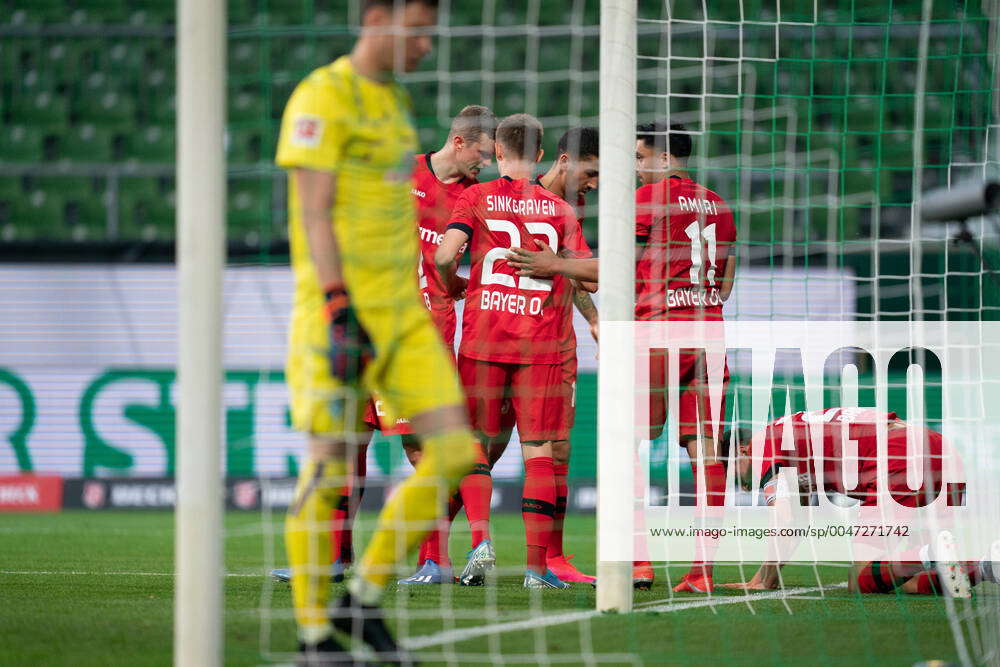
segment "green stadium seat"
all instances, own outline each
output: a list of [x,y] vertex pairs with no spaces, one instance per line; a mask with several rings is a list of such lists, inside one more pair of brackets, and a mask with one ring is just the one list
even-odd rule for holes
[[263,159],[270,160],[273,156],[271,150],[265,155],[265,147],[264,136],[261,131],[252,131],[234,132],[230,134],[228,149],[228,160],[230,164],[250,164],[255,163]]
[[113,90],[108,90],[103,93],[92,96],[86,96],[79,100],[75,110],[79,121],[107,125],[111,124],[122,125],[134,122],[135,118],[135,102],[132,97]]
[[112,132],[106,128],[87,123],[73,128],[59,139],[59,157],[75,162],[111,162],[113,158]]
[[306,3],[301,0],[267,0],[266,9],[258,12],[254,19],[254,23],[278,26],[303,25],[310,22],[312,16],[307,16]]
[[118,24],[126,22],[131,13],[128,0],[87,0],[86,7],[88,11],[88,17],[94,22],[108,25],[113,24]]
[[[43,23],[51,24],[60,23],[69,23],[71,10],[65,0],[33,0],[29,3],[19,3],[15,2],[15,9],[14,14],[16,15],[18,9],[24,10],[26,8],[30,7],[30,16],[35,17]],[[16,16],[12,16],[12,23],[17,24],[19,21]],[[32,18],[29,24],[34,24],[34,18]],[[17,4],[21,5],[20,9]]]
[[129,22],[134,25],[147,25],[152,26],[167,25],[175,23],[176,17],[176,7],[175,0],[142,0],[142,2],[135,4],[136,8],[129,18]]
[[12,224],[16,230],[15,238],[19,240],[33,240],[42,239],[51,240],[65,237],[63,202],[53,193],[35,190],[22,199],[14,201],[8,213],[8,223]]
[[121,202],[130,199],[154,198],[163,196],[163,191],[159,179],[151,177],[123,177],[118,182],[118,195]]
[[173,92],[159,99],[153,100],[148,100],[145,109],[145,120],[152,123],[168,125],[174,124],[176,115],[176,97]]
[[33,95],[20,96],[13,100],[10,107],[10,116],[13,123],[29,124],[34,125],[40,124],[55,125],[65,124],[68,119],[68,105],[64,97],[50,92],[41,92]]
[[880,115],[879,106],[875,98],[868,96],[850,98],[847,107],[847,125],[849,130],[853,132],[869,132],[878,130],[880,125]]
[[227,231],[230,240],[252,246],[256,246],[270,240],[261,236],[269,236],[268,230],[271,222],[270,201],[270,192],[267,188],[268,182],[243,179],[231,179],[229,185],[227,223]]
[[[95,179],[90,177],[65,175],[48,175],[44,176],[29,176],[26,180],[27,191],[47,193],[50,197],[57,198],[61,201],[78,200],[88,200],[97,195],[97,188],[95,188]],[[96,182],[103,183],[103,179]]]
[[230,40],[227,66],[230,74],[239,75],[256,74],[266,66],[262,41],[257,38],[239,38]]
[[[349,3],[345,3],[341,0],[314,0],[314,25],[350,25],[350,8]],[[452,12],[456,11],[453,7]]]
[[271,68],[274,73],[284,72],[295,80],[299,80],[322,63],[315,44],[308,41],[303,41],[300,37],[289,40],[276,40],[271,46]]
[[136,129],[128,138],[126,151],[128,158],[139,162],[158,163],[169,163],[175,160],[175,133],[172,127],[153,125],[149,125]]
[[234,123],[259,121],[266,120],[269,116],[269,112],[266,107],[266,100],[260,95],[254,92],[242,91],[229,95],[229,120]]
[[44,135],[39,128],[29,124],[17,124],[0,127],[0,160],[14,162],[40,162],[44,156],[43,147]]
[[39,69],[28,70],[23,72],[12,81],[17,95],[22,96],[30,96],[42,93],[58,94],[58,84],[51,70]]
[[543,39],[539,44],[538,67],[539,71],[562,70],[570,69],[570,64],[572,38],[568,36],[554,36]]
[[73,241],[101,241],[108,240],[107,211],[100,197],[65,200],[64,206],[65,224]]
[[176,208],[172,196],[162,196],[126,197],[123,192],[119,205],[119,238],[149,241],[159,240],[164,241],[174,239],[175,233]]

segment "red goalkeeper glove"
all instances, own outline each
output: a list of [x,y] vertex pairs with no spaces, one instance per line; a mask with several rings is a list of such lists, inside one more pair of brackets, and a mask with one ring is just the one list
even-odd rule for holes
[[329,323],[330,343],[328,356],[332,375],[347,383],[356,383],[361,377],[367,364],[374,358],[374,348],[366,331],[359,321],[350,301],[349,296],[342,285],[333,285],[324,290],[326,301],[324,311]]

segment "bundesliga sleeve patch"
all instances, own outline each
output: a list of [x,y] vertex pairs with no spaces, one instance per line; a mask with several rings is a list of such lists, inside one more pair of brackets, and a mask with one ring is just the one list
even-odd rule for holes
[[315,148],[319,146],[321,141],[324,125],[323,119],[317,116],[308,114],[300,114],[295,117],[291,141],[293,145],[309,148]]

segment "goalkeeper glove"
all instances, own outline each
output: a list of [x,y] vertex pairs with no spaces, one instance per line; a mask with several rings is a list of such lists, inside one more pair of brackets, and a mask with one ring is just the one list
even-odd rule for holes
[[350,302],[349,296],[342,285],[333,285],[324,290],[326,301],[324,310],[329,326],[329,351],[328,355],[331,374],[346,383],[356,383],[361,377],[366,366],[374,358],[374,348],[368,335],[358,318]]

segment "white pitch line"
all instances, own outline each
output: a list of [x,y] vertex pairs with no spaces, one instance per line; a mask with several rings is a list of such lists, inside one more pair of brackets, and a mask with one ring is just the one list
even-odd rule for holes
[[[433,646],[456,643],[483,636],[571,623],[595,617],[605,613],[595,610],[572,612],[484,626],[450,630],[430,635],[406,638],[401,642],[406,649],[417,650]],[[678,611],[709,606],[719,606],[785,597],[793,598],[799,595],[846,587],[846,583],[829,586],[805,587],[756,593],[740,596],[715,597],[699,600],[672,603],[638,609],[635,613]]]
[[[172,577],[176,575],[171,572],[136,572],[114,571],[110,572],[106,571],[59,571],[17,570],[0,570],[0,575],[22,575],[26,576],[41,575],[95,576],[130,576],[153,577]],[[251,577],[264,578],[267,574],[235,573],[225,573],[225,577]]]

